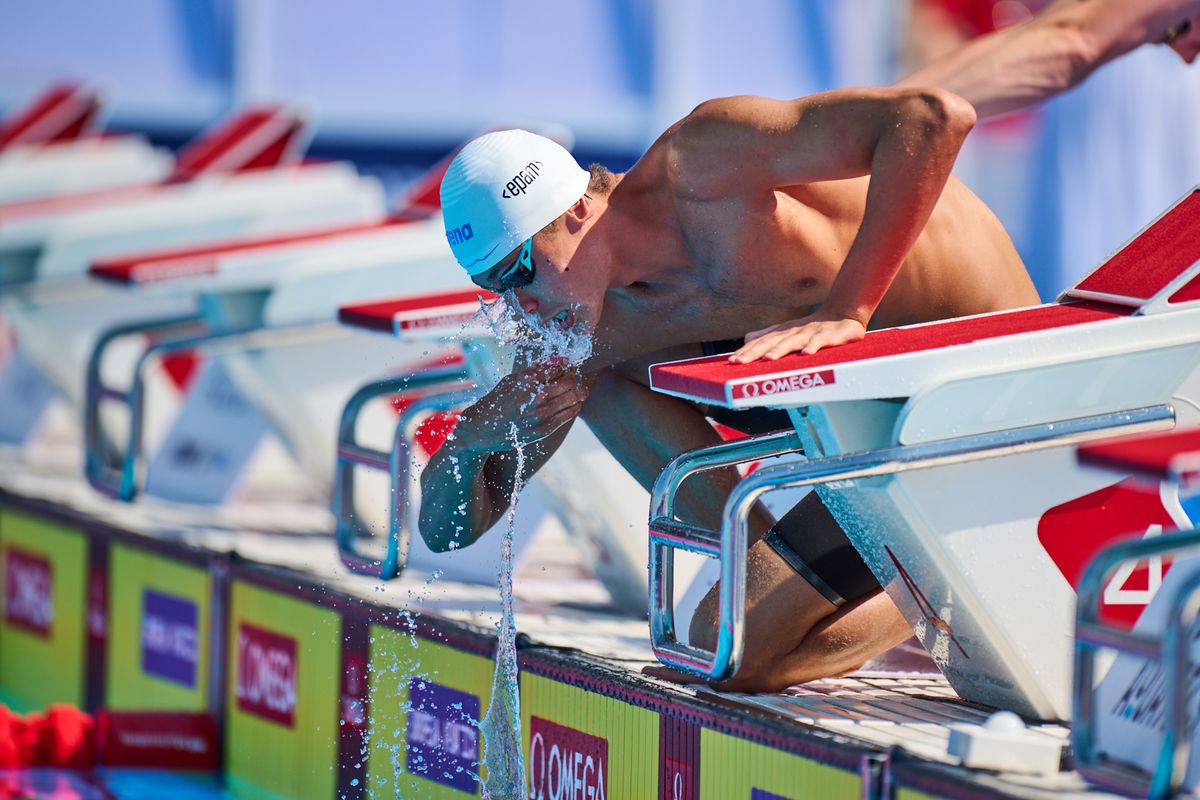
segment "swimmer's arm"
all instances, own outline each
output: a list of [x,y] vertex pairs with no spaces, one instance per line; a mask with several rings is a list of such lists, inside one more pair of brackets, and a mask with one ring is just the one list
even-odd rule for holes
[[859,339],[929,217],[950,174],[961,143],[976,121],[972,107],[958,96],[937,88],[901,89],[841,89],[786,102],[754,97],[725,98],[700,105],[681,125],[673,143],[678,171],[671,176],[686,200],[718,199],[734,192],[761,204],[765,214],[773,207],[775,189],[785,186],[871,175],[861,226],[818,315],[797,321],[803,335],[818,332],[818,347]]
[[1030,20],[977,38],[899,81],[897,86],[938,86],[962,96],[974,105],[981,119],[1031,106],[1078,85],[1099,67],[1141,45],[1162,40],[1168,29],[1200,11],[1198,0],[1057,0]]
[[[508,510],[517,478],[517,455],[515,450],[496,452],[477,451],[448,442],[430,460],[421,475],[421,505],[418,528],[426,544],[435,552],[443,552],[471,545],[499,521]],[[569,422],[549,437],[525,448],[525,462],[522,483],[541,468],[561,443],[570,427]]]
[[[437,553],[471,545],[500,520],[508,508],[519,476],[522,483],[539,470],[561,444],[587,395],[587,388],[575,375],[552,366],[542,365],[519,370],[501,380],[497,387],[461,413],[453,435],[431,458],[421,475],[421,504],[418,528],[427,545]],[[517,452],[513,447],[510,423],[517,425],[517,437],[524,447],[524,470],[517,475]]]

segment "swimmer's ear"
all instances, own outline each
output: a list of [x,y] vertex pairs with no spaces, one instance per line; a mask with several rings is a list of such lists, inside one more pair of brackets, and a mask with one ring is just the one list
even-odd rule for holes
[[589,195],[585,194],[564,213],[564,217],[567,222],[569,228],[573,231],[583,222],[593,216],[596,210],[596,206],[594,201]]

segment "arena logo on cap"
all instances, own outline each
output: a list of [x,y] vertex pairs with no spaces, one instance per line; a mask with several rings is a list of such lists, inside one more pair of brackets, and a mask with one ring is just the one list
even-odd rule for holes
[[241,623],[238,630],[235,694],[238,708],[243,711],[278,723],[293,728],[297,694],[296,640],[248,624]]
[[191,688],[195,686],[198,659],[197,636],[197,623],[198,613],[196,604],[186,599],[146,589],[143,595],[143,606],[141,640],[141,655],[143,672]]
[[529,800],[606,800],[608,740],[534,716],[531,720],[531,733],[528,772],[529,776]]
[[451,246],[459,245],[468,241],[474,236],[472,227],[470,223],[465,223],[464,225],[446,230],[446,236],[448,241]]
[[47,638],[51,635],[54,613],[52,586],[53,571],[51,563],[48,559],[10,547],[4,550],[4,573],[5,577],[4,604],[4,618],[10,625]]
[[539,177],[543,162],[539,161],[532,161],[508,181],[502,194],[504,198],[511,199],[525,193],[528,187]]
[[481,703],[477,696],[437,684],[423,678],[412,678],[409,684],[409,711],[407,723],[406,767],[411,773],[456,789],[473,794],[476,787],[474,775],[478,769],[479,747],[477,724]]
[[760,380],[737,385],[737,393],[734,399],[752,398],[762,396],[769,396],[789,392],[814,388],[832,384],[836,382],[835,375],[833,369],[824,371],[804,373]]

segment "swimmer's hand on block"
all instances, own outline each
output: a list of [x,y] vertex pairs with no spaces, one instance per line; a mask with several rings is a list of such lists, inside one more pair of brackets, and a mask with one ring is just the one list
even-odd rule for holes
[[792,353],[811,355],[823,348],[859,341],[865,337],[866,325],[857,319],[818,310],[813,314],[748,333],[743,346],[728,357],[732,363],[749,363],[760,359],[775,360]]

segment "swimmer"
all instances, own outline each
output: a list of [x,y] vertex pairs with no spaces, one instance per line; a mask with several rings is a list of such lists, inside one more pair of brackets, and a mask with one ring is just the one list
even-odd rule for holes
[[[453,440],[433,457],[422,475],[421,533],[435,551],[471,544],[505,512],[516,474],[512,430],[524,446],[527,475],[549,460],[580,414],[615,457],[648,489],[674,455],[719,441],[706,416],[751,433],[790,427],[786,415],[705,408],[648,389],[647,365],[729,348],[733,362],[772,359],[858,340],[872,327],[902,325],[1035,304],[1039,298],[1004,228],[980,200],[949,174],[960,146],[976,119],[970,104],[942,89],[844,89],[789,101],[744,96],[707,101],[667,130],[626,174],[614,174],[596,164],[584,171],[561,146],[522,130],[488,134],[468,144],[452,163],[441,187],[450,249],[479,286],[502,293],[547,324],[594,334],[593,356],[578,371],[560,363],[520,365],[461,415]],[[846,672],[912,635],[907,625],[816,495],[811,495],[777,522],[762,508],[754,509],[748,569],[745,655],[739,674],[720,688],[762,692]],[[732,470],[702,472],[679,501],[682,514],[703,524],[718,525],[723,502],[739,476]],[[718,596],[715,587],[696,612],[689,639],[710,650],[714,646]]]
[[911,86],[939,86],[956,93],[974,104],[980,119],[1014,111],[1049,98],[1080,84],[1099,67],[1147,43],[1169,46],[1189,65],[1200,52],[1200,0],[1057,0],[1025,22],[980,37],[915,72],[897,85]]

